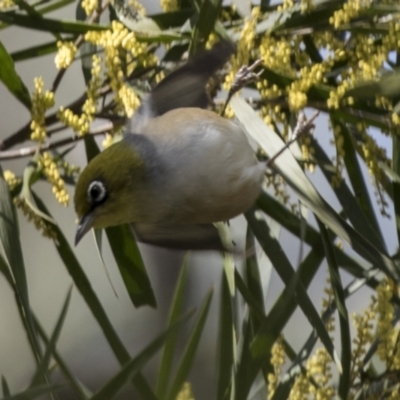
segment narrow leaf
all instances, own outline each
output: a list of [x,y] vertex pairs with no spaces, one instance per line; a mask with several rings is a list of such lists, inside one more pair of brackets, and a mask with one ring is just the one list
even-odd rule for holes
[[188,342],[174,379],[169,392],[167,396],[166,395],[167,400],[175,400],[178,394],[190,371],[191,365],[193,364],[195,353],[199,343],[209,309],[213,293],[212,288],[208,293],[200,311],[191,335]]
[[52,385],[50,386],[46,385],[42,385],[34,388],[29,389],[23,392],[18,393],[2,399],[0,400],[32,400],[40,396],[48,394],[54,391],[63,387],[64,386],[58,385]]
[[4,46],[0,40],[0,79],[7,88],[21,103],[25,105],[28,110],[30,110],[32,106],[31,100],[29,92],[27,88],[17,73],[15,69],[14,63],[12,58],[9,54]]
[[106,400],[113,399],[127,381],[140,371],[156,352],[162,347],[169,336],[174,333],[185,323],[186,323],[193,314],[193,312],[189,312],[177,321],[148,345],[145,349],[132,359],[110,380],[90,399],[93,400]]
[[[64,375],[68,383],[74,390],[79,399],[86,400],[91,396],[91,392],[80,383],[69,369],[64,361],[59,354],[55,348],[53,356],[60,370]],[[36,329],[39,335],[46,346],[49,344],[49,340],[43,328],[40,324],[37,318],[34,315],[34,321]]]
[[11,395],[8,383],[7,384],[6,378],[2,375],[1,379],[2,383],[2,387],[3,395],[4,399],[6,399],[10,397]]
[[341,340],[341,359],[343,370],[340,376],[339,383],[339,394],[343,399],[347,398],[350,384],[350,375],[351,357],[348,356],[351,354],[351,346],[350,323],[347,308],[345,302],[345,296],[338,267],[333,250],[332,245],[325,227],[319,220],[317,220],[320,230],[328,263],[331,283],[333,290],[337,309],[339,313],[339,317]]
[[35,30],[38,30],[47,32],[60,33],[83,34],[90,30],[99,31],[106,30],[109,28],[104,25],[87,23],[81,22],[65,21],[48,18],[34,18],[25,15],[13,13],[0,12],[0,21],[13,25],[19,26]]
[[71,297],[72,286],[68,291],[66,299],[63,306],[59,317],[52,335],[47,345],[47,347],[43,357],[39,365],[31,382],[30,387],[32,388],[39,384],[44,377],[47,372],[51,358],[55,350],[56,344],[62,329],[64,323]]
[[129,225],[120,225],[106,228],[106,234],[108,239],[115,259],[132,302],[137,307],[144,305],[149,305],[156,308],[156,301],[153,290],[142,259],[139,249]]
[[[165,398],[168,390],[168,383],[171,372],[171,368],[173,361],[178,335],[178,332],[170,335],[165,343],[157,378],[156,389],[156,395],[161,399]],[[188,266],[189,257],[188,253],[185,257],[175,289],[168,320],[168,327],[172,326],[178,319],[182,312]]]
[[234,376],[235,354],[235,333],[233,301],[230,291],[228,280],[226,273],[223,272],[221,282],[221,298],[220,305],[219,328],[219,350],[218,357],[219,363],[218,370],[217,399],[230,399],[235,387],[233,380]]
[[53,53],[57,51],[57,41],[50,41],[52,42],[45,43],[37,46],[33,46],[26,49],[14,52],[10,54],[14,62],[24,61],[25,60],[42,56]]
[[33,324],[29,300],[27,280],[26,275],[21,244],[19,234],[17,217],[8,186],[4,178],[2,169],[0,165],[0,252],[7,263],[12,273],[15,284],[16,296],[19,301],[21,316],[28,335],[29,341],[34,355],[37,361],[40,359],[41,350],[39,345],[38,340]]

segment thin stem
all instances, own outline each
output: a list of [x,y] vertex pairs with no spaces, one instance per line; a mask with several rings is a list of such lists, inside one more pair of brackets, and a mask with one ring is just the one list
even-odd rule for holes
[[[36,153],[38,149],[37,145],[34,146],[26,147],[19,149],[14,150],[0,151],[0,161],[21,158],[30,156]],[[83,139],[86,135],[84,136],[75,136],[57,141],[55,142],[41,145],[39,151],[42,152],[60,147],[77,142]],[[114,128],[114,124],[109,122],[97,128],[94,128],[88,135],[96,136],[106,133]]]

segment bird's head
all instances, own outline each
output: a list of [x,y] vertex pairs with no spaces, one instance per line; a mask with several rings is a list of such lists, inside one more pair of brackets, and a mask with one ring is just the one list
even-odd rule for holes
[[144,161],[136,149],[125,142],[121,141],[111,146],[91,160],[81,174],[76,185],[74,200],[75,210],[79,219],[75,240],[76,245],[91,228],[103,228],[128,222],[130,217],[130,210],[134,207],[135,197],[135,186],[145,179],[145,168]]

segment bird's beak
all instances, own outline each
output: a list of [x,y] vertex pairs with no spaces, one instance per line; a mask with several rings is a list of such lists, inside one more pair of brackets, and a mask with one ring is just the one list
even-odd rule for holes
[[95,216],[93,212],[88,212],[87,214],[82,217],[77,228],[75,239],[75,246],[78,244],[83,237],[92,227],[93,221],[94,223]]

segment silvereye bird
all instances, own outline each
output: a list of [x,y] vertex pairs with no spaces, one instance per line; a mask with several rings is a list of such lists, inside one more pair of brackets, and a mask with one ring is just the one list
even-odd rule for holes
[[140,241],[166,247],[185,249],[224,249],[217,231],[213,223],[228,220],[248,210],[254,203],[260,193],[265,167],[259,164],[242,128],[233,122],[204,109],[208,103],[205,87],[211,75],[226,62],[234,50],[233,45],[227,42],[220,42],[210,51],[202,53],[169,75],[150,93],[128,125],[129,131],[120,142],[115,143],[91,160],[78,179],[74,199],[76,211],[80,220],[76,235],[76,245],[90,228],[100,228],[127,223],[131,223],[136,237]]

